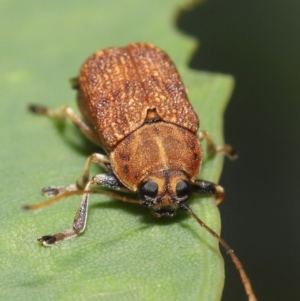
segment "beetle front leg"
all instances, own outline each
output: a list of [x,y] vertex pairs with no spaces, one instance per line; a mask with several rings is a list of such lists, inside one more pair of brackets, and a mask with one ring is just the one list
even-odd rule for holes
[[[51,235],[46,235],[41,237],[37,239],[39,242],[45,246],[49,246],[55,243],[75,237],[84,231],[85,229],[87,219],[88,207],[89,193],[85,193],[82,198],[82,200],[77,210],[73,223],[72,228],[66,230],[62,232]],[[86,190],[89,190],[91,186],[95,184],[93,180],[91,180],[86,186]]]
[[111,197],[118,199],[122,201],[131,203],[140,204],[139,200],[120,195],[116,193],[104,191],[91,191],[92,186],[102,186],[111,188],[117,190],[124,190],[125,188],[118,180],[113,174],[100,174],[93,177],[91,181],[88,182],[84,190],[87,191],[83,196],[80,204],[77,210],[73,223],[72,228],[66,230],[62,232],[51,235],[46,235],[41,237],[37,239],[42,245],[47,246],[57,243],[64,240],[70,239],[77,236],[85,230],[88,212],[88,207],[89,195],[92,193],[102,193]]
[[224,198],[225,192],[223,187],[219,185],[208,181],[202,180],[197,179],[193,184],[192,186],[193,192],[199,194],[203,196],[214,196],[215,198],[215,204],[218,205],[222,202]]
[[231,146],[227,145],[216,145],[211,138],[210,134],[206,131],[200,131],[197,135],[198,140],[201,142],[205,139],[206,139],[207,143],[207,151],[210,156],[213,156],[218,153],[224,153],[228,158],[232,159],[236,159],[237,157],[237,153]]

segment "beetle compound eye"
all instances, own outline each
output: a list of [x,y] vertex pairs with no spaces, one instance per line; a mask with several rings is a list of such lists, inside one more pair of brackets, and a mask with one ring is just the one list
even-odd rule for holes
[[190,198],[191,194],[191,185],[186,181],[179,181],[176,186],[176,193],[178,198]]
[[155,198],[157,196],[158,190],[158,186],[156,182],[152,181],[148,181],[144,183],[140,186],[139,193],[142,199],[145,199],[145,197]]

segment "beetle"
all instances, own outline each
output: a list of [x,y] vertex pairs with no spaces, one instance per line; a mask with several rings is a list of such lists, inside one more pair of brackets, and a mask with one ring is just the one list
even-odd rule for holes
[[[166,53],[149,43],[135,43],[122,47],[113,47],[98,51],[84,62],[77,78],[72,79],[72,87],[77,90],[77,102],[82,115],[82,119],[69,107],[65,106],[58,109],[51,109],[38,105],[29,106],[32,112],[54,118],[69,118],[87,138],[106,151],[106,155],[94,153],[87,158],[82,174],[74,184],[63,186],[50,186],[42,189],[42,193],[50,199],[41,204],[24,206],[30,210],[41,208],[71,195],[82,194],[82,198],[71,228],[55,234],[43,236],[37,239],[42,245],[47,246],[76,236],[84,231],[86,225],[89,195],[93,193],[102,193],[125,202],[135,203],[149,208],[156,217],[172,217],[179,208],[188,213],[203,227],[217,239],[231,257],[239,272],[247,294],[250,300],[256,300],[249,280],[239,260],[227,243],[203,222],[198,217],[187,204],[193,194],[215,197],[217,205],[223,200],[224,190],[220,185],[196,178],[200,170],[203,155],[201,143],[205,138],[207,142],[209,155],[224,153],[230,158],[236,158],[236,152],[228,145],[219,146],[213,142],[208,132],[199,130],[199,120],[187,97],[185,88],[174,64]],[[104,169],[104,173],[89,177],[90,163],[96,163]],[[94,191],[93,186],[101,186],[113,190],[132,193],[138,197],[131,197],[110,191]]]

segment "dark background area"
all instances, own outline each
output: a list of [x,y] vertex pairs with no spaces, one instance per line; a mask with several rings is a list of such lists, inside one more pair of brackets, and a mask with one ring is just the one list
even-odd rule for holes
[[[239,159],[233,163],[227,160],[220,182],[226,189],[226,197],[220,208],[222,219],[222,235],[235,250],[247,271],[259,300],[300,300],[299,284],[300,280],[300,226],[299,222],[300,208],[299,184],[300,156],[299,152],[300,144],[299,131],[300,127],[300,0],[272,1],[211,0],[182,13],[178,20],[177,25],[180,30],[199,39],[201,45],[189,62],[192,68],[216,72],[229,73],[236,77],[236,88],[225,115],[225,139],[239,151]],[[229,257],[224,254],[226,269],[226,278],[223,301],[246,300],[245,294],[234,266]]]

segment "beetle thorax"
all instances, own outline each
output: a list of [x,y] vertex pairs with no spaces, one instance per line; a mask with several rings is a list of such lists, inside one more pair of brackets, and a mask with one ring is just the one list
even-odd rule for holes
[[122,183],[132,191],[136,191],[145,178],[158,172],[171,171],[179,171],[184,173],[190,181],[193,181],[199,172],[202,156],[201,146],[194,133],[176,125],[160,121],[155,123],[145,124],[121,141],[111,154],[111,161],[114,173]]

